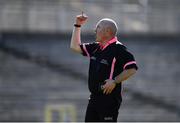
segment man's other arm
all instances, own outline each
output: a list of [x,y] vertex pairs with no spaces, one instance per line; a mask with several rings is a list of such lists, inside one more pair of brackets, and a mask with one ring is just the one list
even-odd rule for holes
[[124,70],[124,71],[115,77],[115,80],[109,79],[105,80],[106,83],[103,87],[103,93],[108,94],[110,94],[115,87],[117,83],[118,84],[126,80],[136,73],[137,70],[135,68],[131,68],[131,69]]

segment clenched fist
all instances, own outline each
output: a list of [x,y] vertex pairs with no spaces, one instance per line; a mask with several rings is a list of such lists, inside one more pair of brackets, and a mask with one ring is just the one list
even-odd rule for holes
[[83,11],[81,15],[77,15],[76,18],[76,24],[81,25],[85,24],[88,18],[89,17],[84,14],[83,15]]

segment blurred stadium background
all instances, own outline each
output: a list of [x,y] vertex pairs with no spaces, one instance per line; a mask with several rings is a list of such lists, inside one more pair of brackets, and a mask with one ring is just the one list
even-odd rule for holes
[[82,28],[82,41],[87,42],[94,41],[93,30],[99,19],[106,17],[114,19],[117,23],[119,28],[118,37],[122,43],[126,45],[135,55],[139,68],[137,74],[123,84],[123,102],[119,114],[118,121],[180,121],[180,56],[179,52],[180,46],[180,0],[0,0],[0,121],[84,121],[85,112],[89,94],[87,84],[88,59],[81,56],[70,51],[69,46],[75,16],[83,10],[89,17],[88,23]]

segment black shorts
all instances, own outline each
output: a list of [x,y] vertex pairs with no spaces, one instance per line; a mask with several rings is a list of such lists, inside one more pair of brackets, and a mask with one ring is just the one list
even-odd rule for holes
[[86,112],[85,121],[86,122],[117,122],[118,115],[121,102],[121,99],[115,98],[116,97],[107,96],[103,95],[105,96],[94,96],[94,98],[91,94],[91,99],[90,97]]

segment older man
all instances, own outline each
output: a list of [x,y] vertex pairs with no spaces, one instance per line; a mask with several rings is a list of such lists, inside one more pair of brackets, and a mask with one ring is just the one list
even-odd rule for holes
[[86,23],[88,17],[85,15],[77,15],[72,36],[70,48],[74,51],[90,58],[89,74],[88,83],[89,89],[91,93],[89,100],[88,106],[87,107],[85,121],[88,122],[100,122],[98,121],[104,122],[108,121],[113,122],[117,122],[118,112],[122,100],[121,95],[121,83],[127,79],[135,73],[137,69],[136,62],[133,56],[126,48],[123,44],[119,42],[116,36],[118,29],[116,23],[112,19],[106,18],[102,19],[97,23],[95,33],[96,31],[96,42],[90,43],[81,43],[80,33],[81,31],[81,26]]

